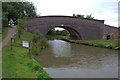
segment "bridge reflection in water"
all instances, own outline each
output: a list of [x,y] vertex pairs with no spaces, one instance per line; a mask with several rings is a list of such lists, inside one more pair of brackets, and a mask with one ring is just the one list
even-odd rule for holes
[[113,50],[112,50],[101,48],[94,47],[81,45],[69,43],[61,40],[50,40],[49,43],[49,47],[41,51],[37,57],[36,58],[36,59],[44,68],[52,77],[57,78],[117,78],[118,76],[118,55],[117,51]]
[[[53,53],[56,57],[70,57],[71,55],[71,47],[69,43],[64,41],[59,40],[55,40],[53,41],[49,41],[49,43],[51,47],[51,49]],[[54,43],[54,41],[55,41],[55,42]],[[64,44],[64,45],[63,46],[63,44]]]

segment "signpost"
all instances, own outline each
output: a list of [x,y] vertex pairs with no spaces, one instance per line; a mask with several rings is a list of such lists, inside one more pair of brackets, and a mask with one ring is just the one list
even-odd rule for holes
[[28,49],[29,45],[29,41],[22,40],[24,41],[22,41],[23,43],[23,47],[27,47]]
[[31,59],[32,48],[31,43],[32,45],[32,41],[30,40],[24,40],[22,41],[23,45],[21,46],[28,48],[29,48],[29,58]]
[[[29,49],[29,58],[31,59],[31,54],[32,54],[32,41],[31,40],[22,40],[22,46],[19,46],[19,47],[23,47]],[[13,42],[15,44],[15,38],[11,37],[11,51],[13,49]],[[21,40],[20,38],[19,40]],[[15,47],[16,45],[14,45]],[[17,47],[18,47],[18,46]]]

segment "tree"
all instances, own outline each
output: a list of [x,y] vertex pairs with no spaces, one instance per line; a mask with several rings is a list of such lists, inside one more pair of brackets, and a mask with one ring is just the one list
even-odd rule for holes
[[73,17],[78,17],[83,18],[94,19],[94,17],[92,17],[92,14],[88,15],[85,17],[85,15],[75,14],[73,14]]
[[60,31],[62,36],[69,36],[70,34],[67,30],[64,30]]
[[36,11],[36,9],[33,3],[31,2],[32,3],[28,2],[12,2],[11,5],[14,6],[15,9],[20,16],[18,17],[20,18],[29,17],[33,17],[37,16]]
[[[8,21],[12,18],[13,21],[14,19],[14,22],[17,22],[17,20],[22,19],[28,17],[36,17],[37,13],[36,15],[36,9],[33,3],[27,2],[3,2],[2,5],[2,20],[3,28],[1,29],[6,29],[3,27],[8,27]],[[18,1],[23,1],[21,0],[20,0]]]
[[87,15],[86,18],[90,19],[94,19],[94,16],[93,18],[91,13],[90,15]]
[[6,15],[6,19],[7,17],[9,21],[11,17],[13,20],[17,20],[22,18],[22,19],[26,17],[33,17],[37,16],[36,11],[36,9],[33,3],[27,2],[3,2],[2,7],[3,13],[8,13]]
[[5,26],[3,27],[2,28],[2,32],[3,34],[6,27],[7,25],[8,27],[8,20],[7,15],[8,13],[7,12],[3,12],[2,15],[2,26]]
[[73,18],[74,17],[77,15],[73,14]]
[[77,17],[84,18],[84,15],[76,14],[77,15],[73,14],[73,17]]

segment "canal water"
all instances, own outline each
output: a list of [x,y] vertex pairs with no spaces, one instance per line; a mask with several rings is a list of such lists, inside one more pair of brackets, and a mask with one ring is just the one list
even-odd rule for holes
[[36,58],[36,59],[44,68],[47,72],[47,73],[54,78],[117,78],[118,76],[118,52],[114,50],[107,49],[95,47],[88,46],[76,44],[71,43],[60,40],[49,40],[49,47],[46,48],[42,50]]

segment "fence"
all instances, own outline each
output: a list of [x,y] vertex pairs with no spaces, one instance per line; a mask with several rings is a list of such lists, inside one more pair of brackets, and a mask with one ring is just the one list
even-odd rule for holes
[[29,49],[29,57],[31,60],[32,50],[32,40],[30,40],[22,39],[18,38],[18,32],[17,32],[14,34],[13,35],[11,38],[11,50],[13,50],[14,45],[16,47],[20,47],[24,48]]

